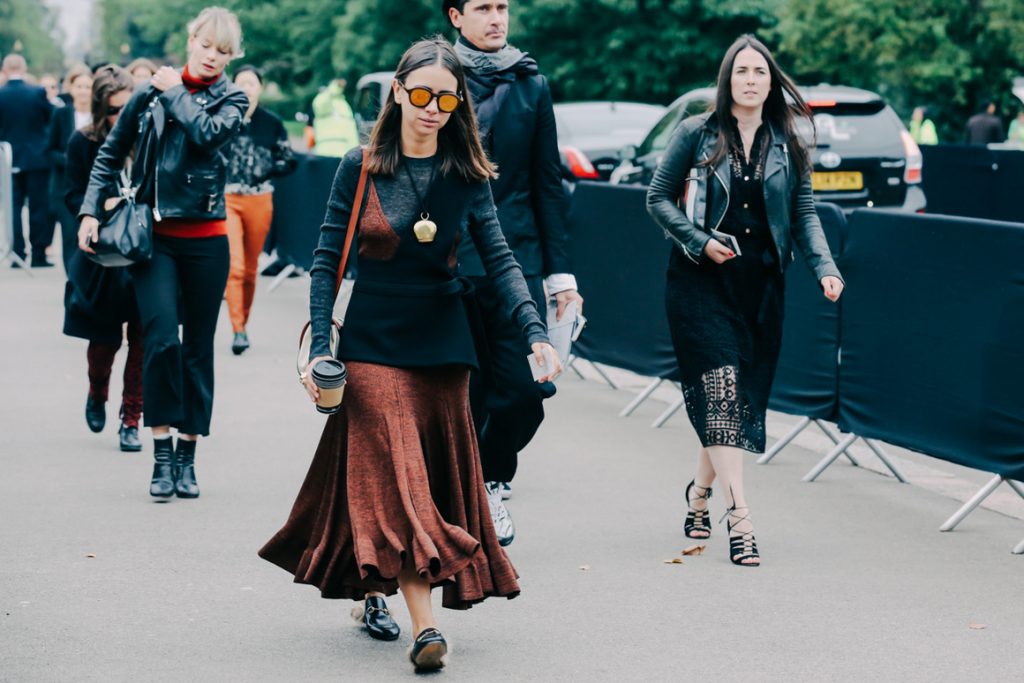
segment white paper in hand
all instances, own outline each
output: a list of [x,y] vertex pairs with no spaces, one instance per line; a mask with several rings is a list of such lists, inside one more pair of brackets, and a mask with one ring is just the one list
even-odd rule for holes
[[550,348],[545,348],[543,352],[545,360],[544,366],[540,366],[536,359],[535,354],[531,353],[528,357],[528,361],[534,381],[538,380],[551,374],[555,364]]
[[548,334],[552,345],[558,354],[563,365],[567,364],[570,353],[572,342],[576,341],[585,323],[585,318],[579,314],[577,301],[571,301],[567,304],[561,320],[557,320],[557,301],[549,300],[547,311],[547,320]]

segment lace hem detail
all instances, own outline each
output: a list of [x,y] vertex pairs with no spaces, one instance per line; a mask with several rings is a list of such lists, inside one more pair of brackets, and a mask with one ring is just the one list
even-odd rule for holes
[[740,390],[739,370],[736,366],[727,365],[707,371],[701,377],[700,384],[684,385],[684,398],[688,415],[704,447],[720,445],[730,446],[757,453],[763,452],[765,444],[764,416],[753,409]]

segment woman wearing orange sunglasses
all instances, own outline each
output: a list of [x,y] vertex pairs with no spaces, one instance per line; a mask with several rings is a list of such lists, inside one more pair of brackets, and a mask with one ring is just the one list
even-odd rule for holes
[[443,606],[461,610],[492,596],[515,597],[519,592],[516,573],[497,540],[489,512],[468,398],[469,370],[478,365],[463,299],[464,281],[456,278],[458,241],[472,239],[507,310],[541,363],[547,357],[545,382],[561,370],[520,269],[502,236],[488,182],[496,173],[482,149],[471,105],[462,98],[466,88],[462,65],[448,42],[440,38],[415,43],[404,55],[365,152],[355,149],[344,156],[336,176],[311,273],[311,358],[302,382],[313,401],[320,395],[308,371],[320,361],[331,358],[329,343],[336,278],[361,171],[369,173],[359,223],[358,278],[348,307],[338,357],[347,364],[348,381],[342,410],[329,418],[309,472],[284,528],[262,548],[259,555],[293,573],[297,582],[317,585],[324,597],[366,600],[361,619],[372,637],[395,640],[400,632],[383,599],[401,589],[410,613],[415,637],[409,658],[417,669],[439,669],[446,663],[447,647],[431,608],[431,588],[444,586]]

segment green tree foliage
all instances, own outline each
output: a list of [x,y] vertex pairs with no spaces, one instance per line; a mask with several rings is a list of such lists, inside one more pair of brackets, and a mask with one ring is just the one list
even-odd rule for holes
[[1010,105],[1009,91],[1013,76],[1024,72],[1024,3],[1016,0],[789,0],[776,29],[782,56],[789,59],[802,82],[829,82],[861,87],[881,93],[899,112],[907,116],[914,105],[927,105],[940,126],[942,140],[959,140],[965,119],[976,110],[978,99],[987,95],[1002,99],[1004,105]]
[[514,0],[512,6],[515,11],[511,40],[536,57],[552,83],[556,98],[569,100],[618,99],[667,103],[687,89],[713,84],[723,51],[741,34],[756,31],[774,23],[775,0]]
[[19,50],[28,63],[30,72],[37,75],[45,72],[60,73],[62,66],[63,56],[59,41],[59,32],[56,27],[56,17],[48,7],[37,0],[0,0],[0,56]]
[[[801,83],[831,82],[879,91],[905,116],[915,104],[930,104],[947,140],[957,136],[980,95],[1008,93],[1011,77],[1024,73],[1024,3],[1020,0],[511,0],[511,42],[534,55],[550,80],[557,100],[618,99],[667,103],[687,89],[712,84],[723,52],[740,33],[755,32],[776,50],[781,64]],[[286,117],[305,108],[319,87],[338,75],[348,78],[350,90],[361,74],[393,69],[402,53],[413,40],[438,31],[455,38],[440,10],[440,0],[214,0],[238,13],[245,33],[246,61],[261,66],[283,95],[275,107]],[[142,55],[181,63],[185,49],[185,23],[212,0],[97,0],[102,21],[102,57],[116,61]],[[39,5],[33,0],[0,0],[0,14],[11,5]],[[120,47],[127,42],[130,54],[121,56]],[[0,36],[7,35],[7,21],[2,21]]]

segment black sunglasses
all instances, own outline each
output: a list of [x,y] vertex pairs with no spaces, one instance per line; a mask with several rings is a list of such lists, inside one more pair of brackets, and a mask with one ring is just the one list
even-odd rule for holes
[[107,116],[117,115],[122,111],[125,105],[115,106],[107,105]]
[[410,104],[418,108],[426,108],[432,101],[436,99],[438,108],[442,113],[450,113],[456,110],[463,100],[459,94],[447,91],[436,93],[427,88],[422,86],[418,86],[411,88],[406,87],[405,84],[400,82],[401,87],[408,93]]

